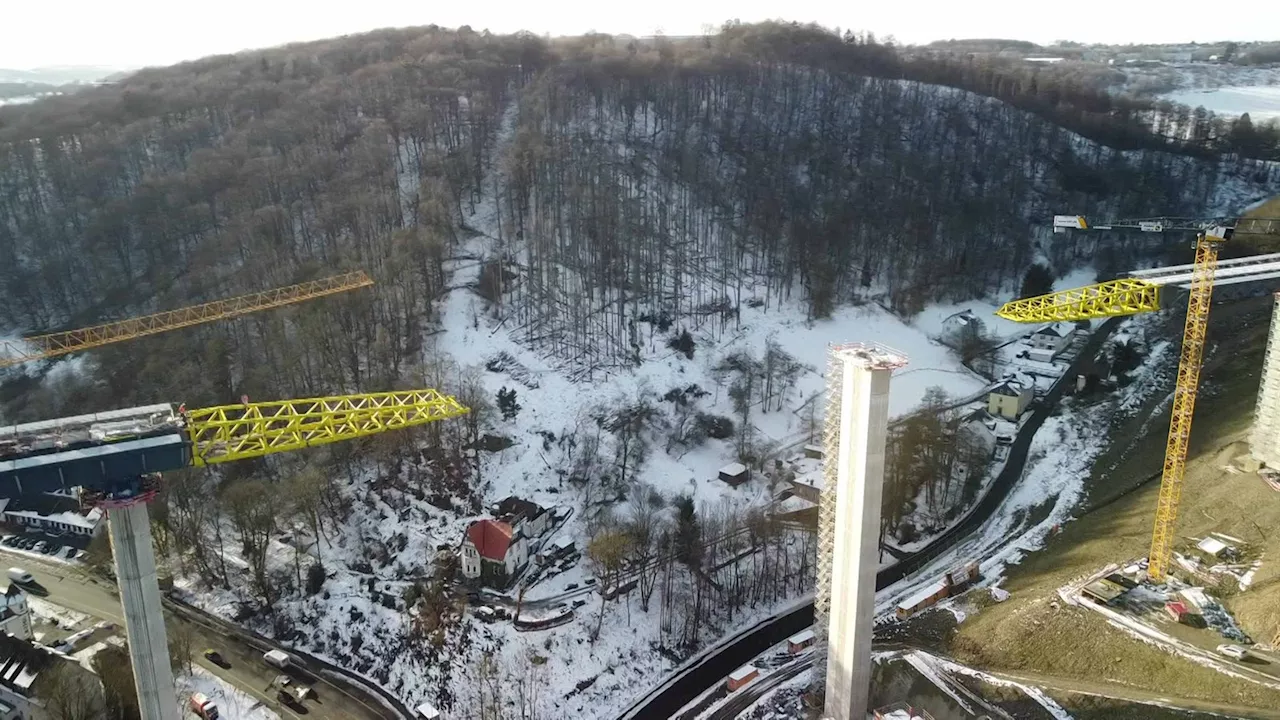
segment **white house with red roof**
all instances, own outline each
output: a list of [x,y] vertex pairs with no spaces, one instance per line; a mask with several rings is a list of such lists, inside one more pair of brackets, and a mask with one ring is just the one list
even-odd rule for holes
[[479,580],[482,584],[497,587],[506,587],[528,564],[528,542],[519,524],[515,527],[501,520],[483,519],[472,522],[468,527],[461,548],[461,567],[464,578],[471,580]]

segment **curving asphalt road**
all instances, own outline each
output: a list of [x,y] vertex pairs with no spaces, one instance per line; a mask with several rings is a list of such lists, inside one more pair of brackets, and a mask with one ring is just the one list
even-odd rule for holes
[[[678,671],[656,692],[640,699],[621,714],[620,719],[671,717],[708,688],[719,682],[747,659],[753,658],[813,623],[813,603],[808,604],[764,622],[734,641],[723,646],[716,652]],[[1021,478],[1032,438],[1053,411],[1069,383],[1060,380],[1035,405],[1011,446],[1005,466],[992,482],[989,490],[958,523],[925,546],[877,574],[876,589],[881,590],[915,572],[980,528],[997,510]],[[1094,331],[1063,374],[1063,379],[1075,375],[1087,359],[1091,359],[1123,318],[1109,318]]]

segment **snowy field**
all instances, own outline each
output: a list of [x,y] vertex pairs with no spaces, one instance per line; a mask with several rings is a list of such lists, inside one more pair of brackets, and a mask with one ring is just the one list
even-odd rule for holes
[[1216,114],[1236,116],[1248,113],[1254,122],[1276,119],[1280,119],[1280,86],[1251,86],[1223,87],[1204,90],[1184,90],[1164,95],[1166,99],[1193,107],[1202,106]]

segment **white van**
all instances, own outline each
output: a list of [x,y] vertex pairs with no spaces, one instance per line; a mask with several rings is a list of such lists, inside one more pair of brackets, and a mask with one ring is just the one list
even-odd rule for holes
[[263,658],[266,663],[279,669],[284,670],[294,665],[298,664],[292,656],[282,651],[274,649],[264,653]]
[[29,572],[17,567],[12,567],[8,569],[8,578],[15,583],[24,584],[29,584],[34,582],[34,578]]

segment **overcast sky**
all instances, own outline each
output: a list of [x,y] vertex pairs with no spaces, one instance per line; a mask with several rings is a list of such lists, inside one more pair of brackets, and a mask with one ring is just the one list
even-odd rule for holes
[[202,56],[396,26],[436,24],[448,27],[463,25],[504,33],[525,29],[540,34],[576,34],[589,31],[643,35],[660,31],[673,35],[700,33],[706,24],[718,25],[732,17],[747,22],[778,18],[875,32],[878,37],[892,35],[902,42],[921,43],[939,39],[978,37],[1019,38],[1044,43],[1064,38],[1084,42],[1126,43],[1234,40],[1280,40],[1280,0],[1068,0],[692,0],[484,0],[480,2],[425,0],[252,0],[3,0],[0,4],[0,67],[24,69],[46,66],[84,64],[132,67],[173,63]]

